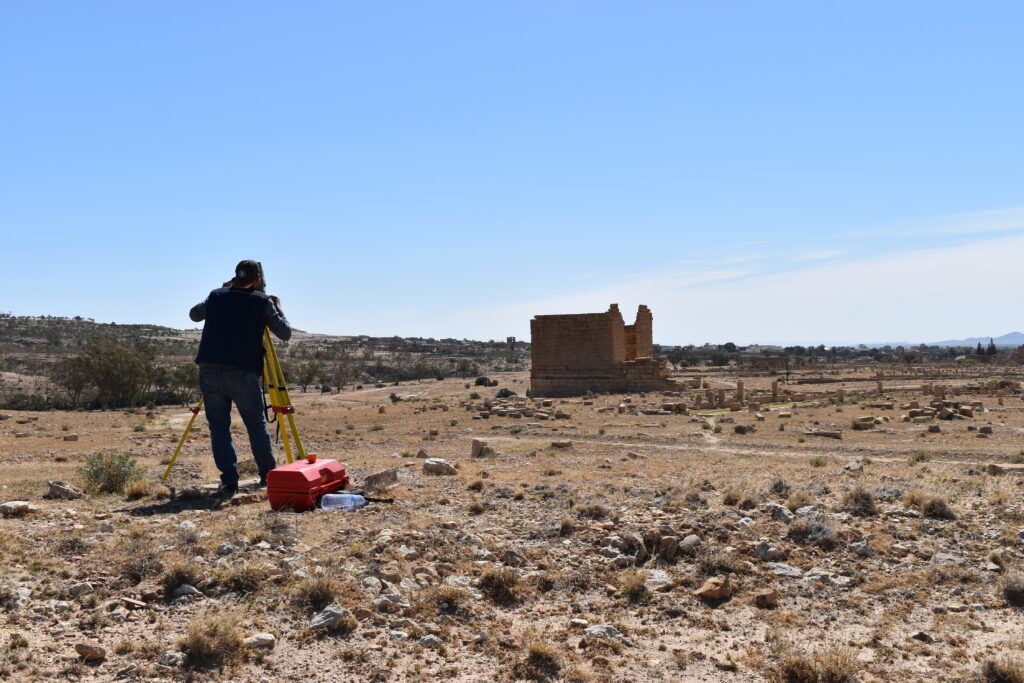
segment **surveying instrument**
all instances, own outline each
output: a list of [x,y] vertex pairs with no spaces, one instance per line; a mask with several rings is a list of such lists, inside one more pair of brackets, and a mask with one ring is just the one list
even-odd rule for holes
[[[295,410],[291,402],[289,392],[280,361],[271,337],[270,330],[264,326],[263,335],[264,358],[263,369],[263,384],[265,393],[270,399],[270,404],[266,405],[266,396],[264,400],[264,410],[271,410],[272,416],[267,422],[276,424],[277,437],[283,444],[288,464],[294,462],[296,458],[303,459],[307,457],[294,420]],[[165,483],[204,404],[204,399],[200,398],[199,403],[191,409],[192,415],[178,443],[174,453],[160,481]],[[257,289],[263,292],[267,291],[262,265],[258,263],[260,283]],[[284,420],[279,418],[284,415]]]

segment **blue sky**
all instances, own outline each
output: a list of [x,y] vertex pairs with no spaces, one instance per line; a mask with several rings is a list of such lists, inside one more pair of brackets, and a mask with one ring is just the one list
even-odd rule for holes
[[625,310],[651,305],[659,343],[839,343],[997,335],[1017,328],[1019,261],[1024,254],[1024,55],[1022,3],[948,2],[517,2],[0,2],[0,215],[7,286],[0,311],[188,326],[187,309],[225,278],[241,257],[262,260],[293,324],[304,330],[342,334],[527,338],[531,314],[602,311],[614,300]]

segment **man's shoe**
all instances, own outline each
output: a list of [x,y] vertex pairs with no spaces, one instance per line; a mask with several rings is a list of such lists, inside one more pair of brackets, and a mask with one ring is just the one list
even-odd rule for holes
[[238,489],[237,485],[221,485],[218,489],[216,494],[218,498],[225,500],[230,499],[237,493]]
[[256,485],[256,489],[262,489],[267,487],[267,479],[266,475],[262,475],[259,480],[258,484]]

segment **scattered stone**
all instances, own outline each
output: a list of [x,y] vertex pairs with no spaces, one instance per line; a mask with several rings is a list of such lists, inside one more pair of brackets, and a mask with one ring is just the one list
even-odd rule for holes
[[37,507],[32,505],[26,501],[11,501],[0,504],[0,514],[5,518],[9,518],[22,517],[30,513],[38,511]]
[[779,596],[778,592],[774,590],[762,590],[754,595],[754,602],[757,607],[763,609],[772,609],[778,606]]
[[251,648],[266,649],[273,649],[276,644],[276,636],[271,633],[263,632],[265,633],[258,633],[247,638],[243,642],[244,645]]
[[79,435],[74,433],[70,433],[63,436],[63,441],[68,442],[77,442],[79,439]]
[[765,562],[772,562],[785,558],[785,552],[773,544],[767,539],[762,539],[754,545],[754,551],[756,556],[761,560]]
[[849,549],[856,554],[862,557],[873,557],[876,551],[870,546],[868,539],[861,539],[863,540],[853,541],[849,544]]
[[444,645],[444,641],[436,635],[430,634],[426,634],[419,638],[418,642],[421,646],[433,649],[441,649]]
[[770,513],[773,519],[777,521],[790,522],[794,519],[794,514],[786,507],[777,503],[766,503],[761,506],[761,510]]
[[446,476],[456,475],[458,471],[451,463],[446,460],[439,458],[429,458],[424,461],[423,468],[423,473]]
[[666,592],[672,590],[673,582],[669,575],[665,570],[657,569],[646,570],[646,578],[644,584],[648,592]]
[[934,638],[926,632],[918,630],[910,634],[909,638],[913,639],[930,644],[935,642]]
[[768,563],[767,568],[773,575],[789,578],[800,578],[804,575],[800,569],[784,563]]
[[550,444],[552,448],[565,449],[573,447],[571,441],[564,440],[562,441],[554,441]]
[[187,657],[185,653],[178,651],[165,651],[158,660],[159,664],[165,667],[176,668],[183,667],[187,660]]
[[615,640],[629,647],[633,647],[633,642],[613,626],[605,624],[588,626],[584,632],[584,636],[597,637],[602,637]]
[[383,491],[398,484],[398,468],[391,468],[366,476],[363,481],[363,488],[368,491]]
[[342,607],[335,601],[311,619],[308,627],[313,630],[324,630],[331,631],[336,630],[354,621],[354,617],[348,609]]
[[173,593],[173,597],[199,597],[203,595],[197,588],[189,584],[181,584]]
[[82,582],[71,585],[67,590],[68,594],[74,597],[90,594],[94,592],[94,586],[88,582]]
[[77,643],[74,647],[75,651],[84,659],[91,662],[98,662],[106,659],[106,652],[104,648],[98,646],[85,643]]
[[717,601],[724,600],[730,597],[735,593],[736,587],[727,575],[726,577],[712,577],[706,580],[702,586],[694,592],[696,596],[709,601]]

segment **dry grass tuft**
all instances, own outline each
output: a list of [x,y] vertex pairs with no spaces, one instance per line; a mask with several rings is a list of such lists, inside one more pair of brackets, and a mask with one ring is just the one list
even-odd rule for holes
[[598,520],[604,519],[609,516],[609,511],[604,507],[598,504],[593,504],[589,505],[583,506],[578,509],[578,516],[581,518],[588,518]]
[[214,614],[204,613],[189,623],[185,634],[178,642],[179,649],[187,655],[189,664],[194,667],[219,667],[236,660],[241,656],[243,636],[238,626],[238,616],[231,613],[218,612]]
[[1018,570],[1007,573],[1003,576],[999,583],[1000,591],[1008,603],[1017,607],[1024,607],[1024,572]]
[[984,662],[981,669],[981,680],[985,683],[1024,683],[1024,665],[1019,660],[1004,656],[998,659],[989,659]]
[[813,501],[805,491],[796,491],[791,493],[785,503],[786,507],[792,512],[794,512],[801,507],[812,505]]
[[843,497],[843,504],[849,512],[857,516],[868,517],[877,514],[877,507],[874,494],[870,490],[860,485],[858,485],[847,490]]
[[835,549],[840,543],[840,535],[838,531],[817,519],[799,519],[791,524],[786,537],[798,543],[807,543],[815,545],[823,550],[829,551]]
[[194,586],[202,579],[195,565],[188,561],[180,558],[170,561],[160,579],[160,583],[164,592],[165,599],[169,600],[174,597],[174,592],[182,586],[187,584]]
[[647,573],[642,571],[628,570],[623,575],[620,590],[620,594],[631,602],[637,602],[643,599],[647,593],[645,583],[647,579]]
[[483,513],[486,509],[485,505],[479,500],[474,500],[468,507],[468,512],[471,514],[478,515]]
[[556,647],[540,639],[532,639],[526,646],[524,656],[513,666],[513,678],[518,679],[536,681],[547,681],[557,679],[562,667],[560,655]]
[[505,606],[517,603],[521,597],[521,591],[518,574],[514,569],[508,567],[494,568],[486,570],[479,580],[478,588],[496,604]]
[[341,587],[338,581],[331,577],[323,576],[313,576],[303,580],[297,584],[292,593],[292,601],[296,606],[311,612],[319,612],[332,603],[341,594]]
[[132,501],[147,497],[151,492],[151,483],[147,480],[142,478],[131,481],[126,485],[124,490],[126,499]]
[[937,496],[933,496],[924,502],[921,508],[922,514],[928,517],[936,519],[940,519],[955,520],[956,516],[948,505],[945,500]]
[[425,611],[433,613],[444,614],[452,616],[464,615],[468,614],[468,608],[471,602],[471,593],[463,588],[445,584],[429,587],[420,594],[419,605],[420,609],[427,608]]
[[778,680],[788,683],[858,683],[856,660],[853,653],[847,650],[835,648],[817,651],[809,651],[787,647],[780,656],[776,672]]
[[770,486],[770,492],[775,495],[780,497],[784,497],[789,495],[791,488],[790,483],[781,477],[775,479]]
[[477,479],[468,485],[467,489],[471,491],[478,492],[482,491],[484,487],[484,483],[481,479]]
[[268,573],[266,567],[250,562],[230,567],[220,578],[220,583],[232,591],[241,594],[253,593],[258,590],[261,584],[267,577]]
[[729,553],[723,550],[709,547],[698,552],[696,560],[697,569],[702,576],[712,576],[733,573],[743,573],[744,568],[740,558],[737,553]]

